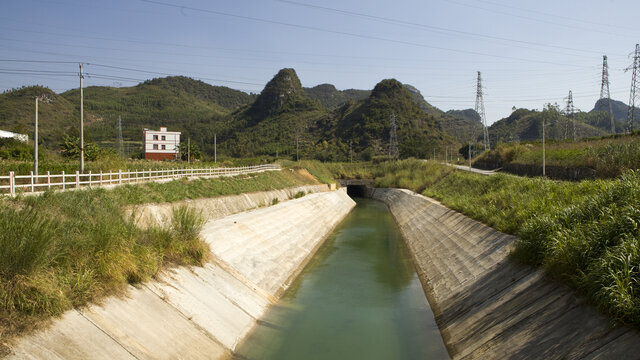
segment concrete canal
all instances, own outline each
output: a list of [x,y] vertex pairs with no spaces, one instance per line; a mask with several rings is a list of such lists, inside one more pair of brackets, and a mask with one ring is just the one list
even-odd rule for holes
[[438,359],[449,358],[408,252],[394,220],[384,203],[367,199],[357,199],[357,205],[326,241],[309,264],[288,290],[258,324],[242,345],[236,349],[235,359]]

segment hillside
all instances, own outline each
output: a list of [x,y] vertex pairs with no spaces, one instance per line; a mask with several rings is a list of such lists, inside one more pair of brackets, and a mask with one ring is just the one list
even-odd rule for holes
[[[593,109],[589,113],[589,115],[595,115],[590,123],[591,125],[610,131],[610,120],[608,116],[609,106],[608,99],[599,99],[595,104]],[[620,133],[625,131],[629,106],[621,101],[611,99],[611,106],[616,125],[616,132]],[[636,108],[634,114],[634,119],[640,119],[640,109]]]
[[449,134],[457,139],[460,143],[467,143],[470,141],[474,141],[474,142],[482,137],[482,125],[479,114],[474,109],[467,109],[463,110],[450,110],[442,115],[442,125],[444,130]]
[[[517,109],[511,115],[496,122],[489,127],[489,135],[492,145],[501,142],[528,141],[538,140],[542,138],[542,125],[543,119],[548,125],[545,130],[547,139],[561,139],[573,137],[573,128],[569,119],[563,116],[555,109],[546,109],[541,112],[527,109]],[[576,133],[578,138],[593,137],[607,135],[607,131],[592,126],[576,120]]]
[[28,135],[29,139],[33,139],[35,118],[35,96],[45,96],[52,101],[48,103],[39,103],[39,141],[49,147],[55,147],[65,133],[78,133],[76,124],[79,123],[79,115],[75,117],[75,106],[79,106],[79,101],[73,102],[45,87],[39,86],[32,86],[13,90],[0,94],[0,129]]
[[311,88],[304,88],[305,93],[311,98],[317,100],[325,109],[332,110],[350,101],[358,101],[366,98],[370,95],[371,91],[367,90],[348,89],[346,90],[337,90],[334,85],[328,84],[321,84]]
[[336,114],[336,125],[333,137],[343,143],[353,141],[353,151],[367,153],[373,156],[387,154],[392,113],[396,115],[399,149],[402,157],[427,157],[432,155],[434,150],[440,152],[447,145],[456,143],[455,139],[445,133],[437,117],[424,111],[409,90],[395,79],[388,79],[382,81],[375,86],[369,98],[352,105],[348,105],[340,109]]
[[294,155],[296,151],[296,140],[299,147],[306,149],[318,140],[310,135],[309,130],[316,120],[327,113],[318,102],[310,98],[303,89],[300,81],[294,69],[281,69],[267,84],[254,103],[243,108],[222,119],[215,127],[220,135],[219,145],[222,151],[234,156],[250,156],[283,154]]

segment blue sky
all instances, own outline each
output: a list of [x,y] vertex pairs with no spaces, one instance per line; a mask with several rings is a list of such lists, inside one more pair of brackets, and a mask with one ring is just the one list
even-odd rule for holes
[[510,114],[512,106],[541,109],[548,102],[561,104],[572,89],[576,108],[589,111],[599,97],[602,55],[608,55],[612,98],[628,102],[631,77],[622,70],[631,64],[630,54],[640,39],[640,26],[636,20],[640,9],[640,2],[632,0],[569,1],[443,0],[356,1],[352,0],[220,0],[216,1],[138,0],[91,1],[69,0],[4,0],[0,4],[0,60],[22,61],[0,61],[0,90],[35,84],[45,85],[58,92],[78,87],[78,62],[85,62],[85,85],[131,86],[143,80],[168,74],[185,75],[210,83],[256,93],[283,67],[294,67],[305,87],[331,82],[339,89],[370,89],[383,78],[394,78],[417,87],[429,102],[443,110],[473,108],[475,100],[476,71],[481,71],[485,88],[485,105],[488,124]]

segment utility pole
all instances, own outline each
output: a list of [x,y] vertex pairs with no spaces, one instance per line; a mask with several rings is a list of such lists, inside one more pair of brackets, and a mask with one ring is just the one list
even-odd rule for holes
[[602,79],[600,97],[601,103],[602,105],[602,100],[607,99],[609,118],[610,116],[611,129],[611,133],[615,134],[616,130],[615,129],[615,122],[613,114],[610,94],[608,74],[608,69],[607,56],[603,54],[603,60]]
[[83,71],[83,64],[81,63],[79,64],[80,70],[79,76],[80,78],[80,134],[80,172],[84,174],[84,140],[83,117],[83,78],[84,80]]
[[490,145],[486,118],[484,105],[483,98],[483,92],[481,76],[481,72],[479,70],[477,73],[477,88],[476,97],[475,110],[479,115],[481,119],[483,128],[483,141],[485,150],[490,150]]
[[300,137],[296,136],[296,160],[298,163],[299,159],[299,138]]
[[349,147],[349,151],[350,163],[354,162],[353,161],[353,157],[352,154],[353,156],[352,147],[352,141],[350,138]]
[[397,136],[397,128],[395,112],[392,112],[391,119],[390,141],[389,142],[389,157],[393,159],[398,159],[399,157],[399,152]]
[[38,103],[39,99],[36,95],[35,100],[35,120],[34,147],[34,173],[37,177],[38,173]]
[[187,148],[188,152],[188,163],[190,163],[190,137],[188,137],[188,150]]
[[633,65],[625,70],[632,70],[632,79],[630,93],[629,104],[627,118],[627,131],[629,134],[632,130],[633,132],[635,107],[636,98],[639,93],[637,92],[639,72],[640,72],[640,45],[636,44],[635,50],[633,58]]
[[214,134],[214,163],[217,163],[217,134]]
[[119,114],[118,119],[118,136],[117,140],[118,152],[120,157],[123,158],[125,157],[124,151],[124,147],[122,133],[122,128],[121,117]]

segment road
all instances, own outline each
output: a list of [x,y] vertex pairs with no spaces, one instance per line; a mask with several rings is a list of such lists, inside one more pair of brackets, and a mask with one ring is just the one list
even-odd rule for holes
[[468,171],[484,175],[495,175],[497,172],[494,170],[484,170],[476,168],[471,168],[473,167],[459,165],[449,164],[449,165],[454,167],[460,170]]

